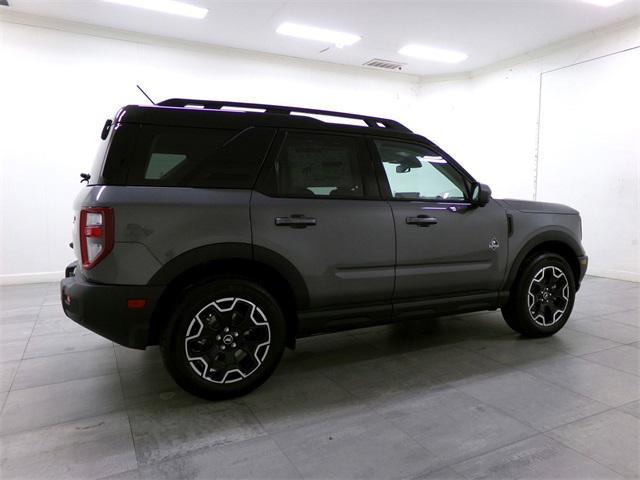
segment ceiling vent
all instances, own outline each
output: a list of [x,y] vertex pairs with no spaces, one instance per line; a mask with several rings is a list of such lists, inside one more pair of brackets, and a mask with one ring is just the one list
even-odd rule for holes
[[363,65],[366,66],[388,70],[401,70],[407,63],[403,63],[387,60],[375,58],[364,63]]
[[9,5],[8,0],[0,0],[0,6],[6,6],[8,7]]

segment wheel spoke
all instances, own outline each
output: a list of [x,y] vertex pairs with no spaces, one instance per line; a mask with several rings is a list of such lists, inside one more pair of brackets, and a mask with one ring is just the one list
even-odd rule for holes
[[208,351],[212,346],[213,342],[209,337],[200,336],[195,338],[188,340],[187,345],[188,353],[192,356],[199,356]]
[[530,314],[532,319],[541,326],[549,326],[554,324],[561,319],[566,309],[569,302],[568,295],[568,281],[566,275],[561,269],[555,266],[545,266],[538,271],[531,281],[528,292],[527,299]]
[[232,383],[247,377],[260,367],[268,351],[271,338],[270,327],[263,313],[253,302],[240,298],[224,298],[209,304],[196,315],[189,326],[185,340],[185,350],[192,369],[205,379],[215,383]]

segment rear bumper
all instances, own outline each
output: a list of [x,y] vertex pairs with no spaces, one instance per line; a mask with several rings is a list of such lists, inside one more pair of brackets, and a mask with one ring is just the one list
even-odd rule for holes
[[[164,287],[146,286],[111,285],[98,284],[90,282],[80,274],[75,273],[75,264],[70,264],[65,271],[66,278],[62,280],[60,285],[62,306],[66,315],[75,322],[96,333],[119,344],[129,347],[143,349],[147,346],[151,316]],[[129,306],[129,300],[144,300],[144,306],[140,307],[141,301]]]

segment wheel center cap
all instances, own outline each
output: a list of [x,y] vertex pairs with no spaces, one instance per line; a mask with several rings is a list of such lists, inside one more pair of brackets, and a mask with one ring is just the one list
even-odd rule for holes
[[233,341],[233,336],[230,334],[228,334],[224,336],[222,340],[225,345],[230,345]]

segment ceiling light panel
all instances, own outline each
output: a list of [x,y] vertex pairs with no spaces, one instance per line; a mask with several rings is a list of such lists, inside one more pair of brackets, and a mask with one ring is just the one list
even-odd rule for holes
[[410,57],[446,63],[457,63],[469,58],[465,53],[438,48],[415,44],[410,44],[401,48],[397,53]]
[[353,34],[336,31],[310,26],[286,22],[277,27],[276,32],[279,34],[305,39],[319,41],[332,44],[339,48],[352,45],[362,39],[360,36]]
[[103,0],[104,2],[122,5],[155,11],[197,19],[202,19],[208,14],[208,9],[192,5],[192,4],[181,2],[174,0]]

